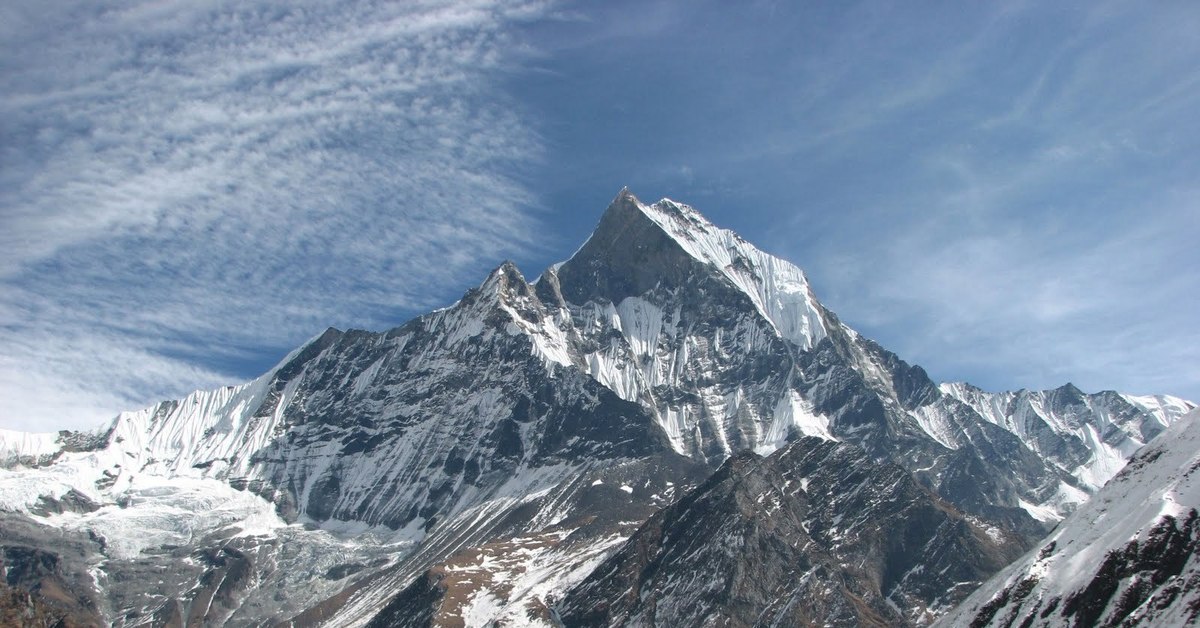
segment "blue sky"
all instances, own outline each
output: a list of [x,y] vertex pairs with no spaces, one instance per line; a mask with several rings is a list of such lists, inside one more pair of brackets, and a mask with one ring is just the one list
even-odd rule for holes
[[382,330],[454,300],[503,259],[514,259],[529,277],[573,251],[623,184],[647,201],[671,196],[806,269],[821,299],[851,325],[943,380],[967,380],[989,389],[1046,388],[1072,381],[1084,389],[1200,396],[1200,64],[1200,8],[1189,2],[970,3],[474,2],[337,2],[256,0],[123,2],[13,0],[0,7],[0,400],[0,428],[44,430],[95,425],[123,409],[253,377],[328,325]]

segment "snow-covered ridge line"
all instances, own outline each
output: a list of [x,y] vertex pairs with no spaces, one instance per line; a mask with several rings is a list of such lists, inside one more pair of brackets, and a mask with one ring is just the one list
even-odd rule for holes
[[[265,377],[240,386],[193,392],[181,400],[164,402],[138,411],[120,413],[107,433],[107,442],[87,451],[71,451],[61,439],[50,441],[51,434],[32,434],[17,465],[9,472],[2,472],[10,478],[25,478],[27,491],[8,481],[8,492],[0,492],[0,508],[25,512],[36,506],[42,495],[58,499],[72,490],[98,503],[109,501],[107,496],[125,490],[131,490],[147,477],[174,478],[227,477],[234,467],[243,475],[249,467],[249,454],[265,443],[274,427],[273,420],[253,420],[253,413],[260,405],[270,380]],[[26,469],[24,465],[50,463],[54,465],[36,469]],[[42,460],[30,460],[33,451],[42,454]],[[101,486],[100,478],[108,478],[107,486]]]
[[827,335],[821,311],[803,271],[792,263],[763,252],[732,231],[717,227],[689,206],[666,198],[649,206],[634,199],[638,208],[693,257],[716,268],[737,287],[749,296],[759,311],[775,328],[780,335],[803,349],[810,349]]
[[[939,384],[941,392],[971,407],[985,420],[1016,435],[1036,451],[1051,447],[1048,439],[1069,440],[1090,451],[1091,458],[1078,467],[1060,467],[1094,490],[1101,487],[1120,471],[1136,451],[1196,407],[1195,403],[1170,395],[1137,396],[1108,391],[1091,394],[1084,393],[1070,384],[1053,390],[1037,391],[1022,390],[993,393],[963,382]],[[1095,422],[1080,421],[1080,414],[1095,416]]]
[[154,407],[119,415],[110,438],[111,446],[124,450],[125,455],[144,469],[151,465],[163,474],[197,476],[227,470],[231,462],[244,472],[249,462],[247,454],[264,446],[272,433],[283,403],[272,416],[255,421],[254,414],[266,397],[272,377],[264,376],[246,384],[192,393],[177,402],[165,402]]
[[22,466],[34,466],[50,464],[65,452],[74,451],[91,451],[103,447],[112,428],[112,420],[106,424],[90,430],[81,431],[63,430],[56,432],[23,432],[11,430],[0,430],[0,469]]
[[1197,407],[1196,403],[1177,397],[1169,395],[1135,395],[1119,393],[1122,398],[1145,411],[1160,417],[1167,422],[1171,422],[1175,416],[1189,412]]
[[[78,441],[92,441],[86,449],[116,464],[123,462],[128,466],[154,464],[161,470],[193,476],[212,475],[213,467],[203,466],[204,473],[189,470],[195,465],[218,459],[247,461],[241,454],[265,443],[275,421],[250,422],[265,397],[267,388],[277,372],[324,336],[339,333],[331,328],[308,340],[292,351],[267,372],[252,381],[237,385],[205,390],[196,390],[177,400],[167,400],[138,410],[122,412],[104,425],[87,432],[56,432],[34,433],[0,430],[0,467],[47,463],[66,452],[78,451]],[[273,419],[277,420],[281,402]]]
[[[1111,391],[1102,391],[1098,394],[1112,393],[1120,397],[1132,405],[1161,419],[1164,425],[1173,422],[1180,417],[1198,407],[1197,403],[1177,396],[1161,394],[1155,395],[1136,395]],[[973,396],[989,397],[998,400],[1008,401],[1022,394],[1033,396],[1044,397],[1055,391],[1051,390],[1034,391],[1023,389],[1012,391],[987,391],[967,382],[941,382],[938,387],[943,393],[965,402]]]

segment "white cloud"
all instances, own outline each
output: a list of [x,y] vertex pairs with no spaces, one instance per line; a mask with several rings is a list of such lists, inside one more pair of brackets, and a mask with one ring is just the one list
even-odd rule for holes
[[407,313],[449,300],[486,266],[533,242],[532,196],[515,175],[541,156],[536,136],[494,78],[509,62],[511,23],[536,16],[541,5],[503,2],[260,2],[10,3],[0,10],[0,125],[0,354],[0,425],[48,429],[93,423],[96,417],[233,378],[202,355],[223,345],[286,348],[330,324],[379,327]]

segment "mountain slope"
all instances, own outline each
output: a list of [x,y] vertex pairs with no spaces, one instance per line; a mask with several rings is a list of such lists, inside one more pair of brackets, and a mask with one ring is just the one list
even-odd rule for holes
[[[668,200],[645,205],[624,190],[611,204],[590,239],[571,259],[544,272],[536,286],[542,301],[556,311],[554,322],[575,356],[574,363],[620,395],[651,410],[677,452],[715,464],[744,448],[768,453],[798,434],[856,442],[878,459],[892,461],[918,474],[920,480],[960,507],[1021,529],[1032,540],[1098,487],[1080,468],[1110,468],[1133,451],[1127,445],[1116,452],[1087,440],[1068,462],[1060,463],[1024,433],[936,385],[920,370],[845,326],[813,296],[802,270],[764,253],[731,232],[715,227],[690,207]],[[1083,411],[1050,422],[1052,434],[1091,423],[1103,428],[1111,415],[1146,423],[1168,423],[1192,406],[1181,400],[1165,397],[1157,407],[1133,407],[1116,394],[1101,397]],[[1061,409],[1051,406],[1047,413],[1058,418]]]
[[1039,547],[992,579],[938,624],[946,626],[1173,626],[1194,625],[1200,618],[1200,414],[1194,411],[1161,433],[1151,444],[1141,449],[1125,468],[1091,500],[1066,519]]
[[[349,568],[400,577],[469,543],[484,542],[496,534],[535,523],[527,520],[508,521],[512,512],[534,511],[546,526],[570,517],[576,480],[590,471],[663,456],[676,457],[644,408],[622,399],[578,369],[565,368],[541,350],[534,326],[544,310],[516,269],[507,263],[452,307],[429,314],[384,334],[326,331],[261,378],[243,386],[198,393],[139,412],[122,414],[90,452],[46,452],[45,439],[35,440],[43,467],[10,471],[0,492],[5,507],[35,517],[42,503],[76,493],[101,506],[98,510],[46,523],[97,539],[91,557],[113,575],[108,583],[96,581],[122,615],[169,615],[213,594],[207,589],[166,591],[131,608],[117,576],[160,567],[179,558],[171,547],[204,541],[207,546],[261,555],[248,580],[288,580],[281,541],[311,534],[296,532],[287,523],[319,524],[331,533],[306,541],[329,571],[340,566],[329,561],[342,552]],[[270,590],[239,591],[227,610],[204,605],[198,618],[211,622],[254,621],[304,609],[280,605]],[[337,591],[339,578],[323,578],[325,586],[308,588],[298,599],[308,606]],[[216,565],[194,570],[171,566],[181,582],[193,578],[225,581]],[[671,479],[683,483],[695,474],[693,462],[663,459]],[[639,493],[633,511],[648,516],[664,497]],[[368,532],[377,539],[361,543],[357,533]],[[21,541],[0,535],[0,544]],[[596,524],[596,535],[613,533]],[[262,542],[243,539],[262,533]]]
[[914,482],[909,474],[894,465],[876,464],[858,447],[805,436],[763,459],[749,452],[732,457],[706,483],[651,519],[611,558],[568,594],[558,609],[567,626],[682,625],[768,626],[772,625],[893,626],[922,625],[966,595],[972,588],[1019,553],[1023,545],[1000,531],[965,516]]

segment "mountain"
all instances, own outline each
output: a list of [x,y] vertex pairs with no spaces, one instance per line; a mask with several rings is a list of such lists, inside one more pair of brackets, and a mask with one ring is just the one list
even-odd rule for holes
[[[763,253],[733,233],[716,227],[692,208],[667,200],[646,206],[625,191],[608,208],[592,236],[570,260],[545,272],[536,285],[543,302],[556,306],[552,336],[566,338],[573,363],[618,394],[651,410],[676,451],[713,465],[744,448],[767,454],[797,434],[837,439],[861,445],[877,459],[892,461],[917,474],[919,480],[965,510],[1006,521],[1036,537],[1102,484],[1108,470],[1165,425],[1187,411],[1189,403],[1170,397],[1138,398],[1108,392],[1091,398],[1091,405],[1039,405],[1046,428],[1021,430],[1002,410],[972,404],[987,395],[967,386],[938,387],[925,373],[847,327],[815,298],[802,271],[788,262]],[[1103,439],[1080,439],[1084,423],[1103,431],[1112,423],[1140,425],[1115,450]],[[1066,443],[1063,455],[1038,441],[1056,437]]]
[[[662,509],[698,487],[727,461],[750,451],[766,460],[800,460],[791,442],[837,441],[845,461],[910,477],[913,512],[934,509],[978,529],[995,529],[1004,542],[979,554],[997,557],[1031,545],[1093,492],[1140,445],[1194,406],[1176,398],[1081,393],[1069,387],[1045,393],[986,393],[962,384],[943,385],[848,327],[816,299],[803,272],[705,220],[695,209],[669,200],[644,205],[625,189],[610,204],[590,238],[571,258],[528,282],[512,263],[504,263],[455,303],[382,333],[327,329],[256,380],[125,413],[97,433],[0,434],[0,547],[51,553],[56,565],[39,579],[71,592],[55,599],[65,610],[94,613],[117,625],[200,622],[250,626],[289,616],[298,624],[438,623],[505,618],[517,623],[554,623],[555,605]],[[904,594],[901,616],[917,617],[948,602]],[[981,560],[973,572],[974,583],[999,564]]]
[[1124,469],[1032,551],[997,575],[938,624],[946,626],[1163,626],[1195,625],[1200,617],[1200,414],[1194,411],[1168,428],[1148,446],[1141,449]]
[[[54,513],[36,519],[92,542],[73,571],[82,582],[93,565],[103,565],[101,612],[129,619],[254,623],[303,611],[342,590],[349,576],[372,574],[384,599],[408,578],[459,548],[536,525],[558,531],[582,526],[596,544],[650,514],[680,488],[707,475],[701,465],[674,452],[646,409],[623,399],[586,374],[548,359],[530,332],[545,310],[515,268],[505,263],[455,305],[382,334],[328,330],[251,384],[195,394],[122,416],[86,451],[53,450],[44,439],[22,458],[44,465],[10,472],[0,490],[0,500],[12,510],[33,518],[70,495],[86,496],[85,512]],[[36,527],[27,534],[7,535],[3,542],[41,548],[49,534]],[[137,583],[145,572],[167,574],[146,596]],[[639,479],[638,492],[621,492],[623,474]],[[598,506],[618,498],[619,508]],[[313,583],[296,592],[297,582]]]

